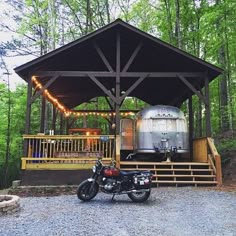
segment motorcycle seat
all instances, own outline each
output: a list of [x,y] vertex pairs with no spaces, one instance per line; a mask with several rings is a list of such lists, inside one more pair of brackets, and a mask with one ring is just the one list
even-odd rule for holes
[[125,176],[136,175],[142,173],[139,171],[121,171],[120,173]]

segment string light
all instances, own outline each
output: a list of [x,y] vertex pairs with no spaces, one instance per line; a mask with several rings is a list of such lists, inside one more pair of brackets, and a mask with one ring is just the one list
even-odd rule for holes
[[[43,93],[47,100],[50,102],[67,117],[72,116],[70,115],[80,116],[84,116],[84,115],[88,116],[94,115],[104,117],[108,117],[115,116],[116,114],[115,112],[111,113],[112,112],[104,112],[100,113],[96,112],[82,112],[72,111],[66,108],[63,104],[59,102],[57,98],[56,98],[46,89],[44,89]],[[35,76],[32,76],[32,82],[33,82],[35,86],[35,90],[39,90],[43,89],[43,85],[37,80]],[[120,115],[123,116],[133,116],[136,114],[133,112],[121,112]]]

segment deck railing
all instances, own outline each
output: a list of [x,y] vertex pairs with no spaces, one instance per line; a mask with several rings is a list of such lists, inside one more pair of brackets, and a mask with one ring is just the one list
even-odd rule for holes
[[199,162],[209,162],[209,163],[213,170],[215,175],[216,175],[216,180],[219,186],[222,185],[222,175],[221,158],[215,146],[212,138],[206,137],[202,137],[204,138],[199,138],[194,140],[193,143],[193,160]]
[[22,158],[22,169],[87,169],[91,167],[97,159],[97,157],[103,157],[103,161],[107,162],[114,158],[115,154],[115,137],[110,135],[95,136],[79,135],[80,136],[74,135],[24,135],[23,138],[26,143],[27,147],[27,155]]
[[222,185],[222,170],[221,161],[221,157],[218,152],[215,146],[212,138],[207,138],[207,142],[210,152],[208,155],[208,160],[212,167],[216,175],[216,179],[218,183],[219,186]]

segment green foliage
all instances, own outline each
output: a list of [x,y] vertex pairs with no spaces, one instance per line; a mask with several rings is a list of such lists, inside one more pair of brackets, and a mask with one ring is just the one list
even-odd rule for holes
[[[225,116],[229,128],[235,130],[236,118],[236,55],[235,51],[236,45],[236,0],[203,0],[199,1],[181,0],[139,0],[135,1],[129,0],[92,0],[88,1],[80,0],[15,0],[9,2],[16,11],[8,16],[14,18],[19,26],[16,31],[22,36],[0,45],[0,54],[7,55],[9,51],[24,54],[42,55],[54,49],[103,26],[119,15],[124,20],[134,25],[144,31],[152,34],[171,44],[184,50],[191,54],[224,68],[224,75],[213,81],[210,85],[212,130],[214,135],[221,134]],[[24,131],[26,104],[26,86],[19,86],[15,91],[11,91],[11,109],[10,146],[9,174],[17,165],[18,161],[22,154],[22,135]],[[0,176],[3,172],[2,169],[5,162],[8,99],[7,86],[0,82],[0,108],[1,112],[0,135]],[[86,127],[101,127],[104,133],[110,132],[110,126],[114,121],[114,117],[109,117],[109,122],[103,117],[86,116]],[[199,104],[198,96],[193,96],[193,109],[195,117],[195,134],[200,133],[198,120],[202,119],[202,128],[205,129],[205,111],[204,104]],[[32,107],[31,126],[31,134],[39,133],[40,119],[40,99],[36,99]],[[127,98],[122,105],[122,109],[139,109],[148,105],[136,98]],[[98,98],[98,103],[89,103],[80,105],[77,109],[110,109],[104,98]],[[220,150],[234,148],[235,140],[221,140]],[[84,117],[80,117],[74,124],[74,127],[83,127],[85,121]],[[186,115],[189,107],[185,102],[182,108]],[[51,116],[51,108],[49,104],[48,115]],[[57,130],[59,130],[60,123],[57,121]],[[224,92],[221,86],[224,81]],[[48,129],[52,125],[48,122]]]
[[[232,0],[209,1],[205,0],[200,1],[176,0],[163,0],[159,1],[145,0],[139,0],[134,3],[128,15],[126,14],[124,18],[127,19],[135,25],[144,30],[157,36],[175,46],[180,45],[181,48],[189,53],[208,61],[223,68],[225,72],[219,79],[212,82],[210,87],[211,101],[212,131],[214,135],[222,131],[223,127],[225,126],[231,129],[235,129],[236,89],[236,56],[235,52],[236,32],[236,27],[235,23],[236,19],[236,2]],[[198,99],[195,95],[193,99],[194,103],[193,109],[197,115],[199,106],[197,101]],[[205,116],[204,106],[202,106],[202,119],[204,122]],[[179,4],[179,19],[177,13],[177,1]],[[179,27],[180,34],[176,31]],[[197,123],[198,116],[195,120]],[[145,10],[145,14],[141,13]],[[205,123],[203,122],[203,129]]]
[[19,179],[20,169],[20,167],[21,163],[20,158],[11,158],[9,161],[8,166],[7,175],[6,177],[7,181],[8,182],[4,183],[5,175],[4,177],[5,172],[5,168],[6,168],[5,164],[1,159],[0,162],[0,189],[5,188],[11,186],[13,180]]
[[231,158],[235,156],[236,148],[236,141],[235,137],[223,137],[223,138],[218,139],[216,147],[221,156],[222,165],[228,162]]
[[220,153],[225,151],[225,150],[229,151],[232,150],[236,150],[236,139],[234,138],[223,138],[225,139],[221,139],[217,146],[217,148]]
[[[11,115],[10,138],[10,156],[8,165],[7,178],[7,186],[9,186],[13,180],[17,178],[19,174],[20,166],[20,159],[22,155],[22,136],[24,133],[25,114],[26,100],[26,87],[23,85],[19,85],[15,91],[10,91],[11,105]],[[5,172],[6,166],[5,167],[6,149],[7,119],[7,113],[8,101],[7,99],[8,95],[7,86],[1,82],[0,84],[1,97],[0,102],[1,115],[0,130],[0,187],[3,187],[4,178],[3,176]]]
[[[112,132],[111,127],[112,123],[115,123],[115,117],[113,116],[106,117],[91,115],[86,115],[88,116],[83,116],[79,117],[73,125],[73,127],[84,127],[84,125],[89,128],[101,128],[103,134],[108,134]],[[92,99],[89,103],[84,103],[75,108],[78,110],[95,110],[96,112],[96,109],[101,110],[110,110],[110,108],[107,102],[104,97],[100,97],[96,100]],[[129,97],[124,100],[124,101],[121,107],[121,110],[139,110],[143,108],[148,105],[146,103],[136,98]]]

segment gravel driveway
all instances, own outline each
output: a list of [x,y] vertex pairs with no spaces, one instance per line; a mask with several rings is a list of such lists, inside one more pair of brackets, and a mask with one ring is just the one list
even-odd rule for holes
[[138,236],[149,235],[185,236],[183,235],[215,236],[219,235],[236,236],[236,193],[232,193],[222,192],[197,188],[165,188],[161,188],[153,189],[150,199],[145,203],[140,204],[132,203],[126,195],[116,196],[115,201],[111,202],[111,196],[100,192],[95,199],[90,202],[81,202],[75,195],[52,197],[37,197],[21,198],[21,212],[15,215],[0,217],[0,235],[8,236],[23,235],[43,236],[60,235],[72,236],[77,235],[127,236],[140,235]]

